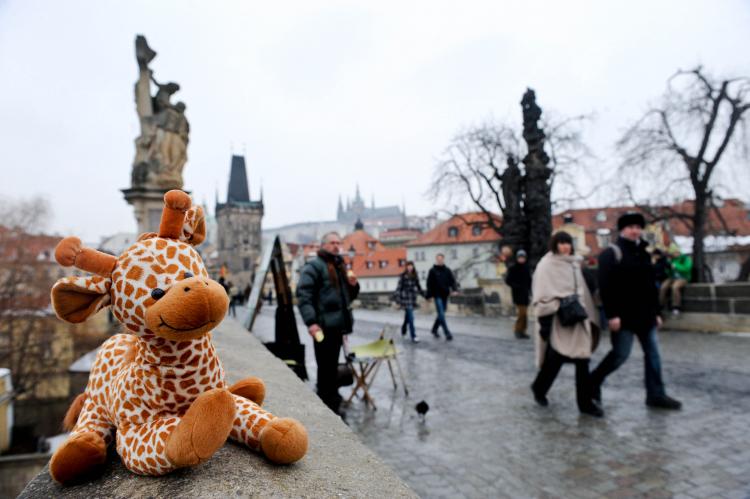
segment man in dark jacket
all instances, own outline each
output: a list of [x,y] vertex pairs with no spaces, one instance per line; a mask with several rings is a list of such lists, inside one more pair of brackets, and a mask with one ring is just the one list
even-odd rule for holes
[[527,253],[521,248],[516,254],[516,262],[508,269],[505,280],[506,284],[511,288],[513,302],[517,309],[517,317],[514,328],[516,338],[528,340],[529,336],[526,332],[527,328],[527,311],[530,299],[532,276],[527,261]]
[[432,328],[432,333],[435,338],[439,338],[438,329],[441,325],[447,341],[451,341],[453,337],[449,330],[445,317],[445,311],[447,304],[448,297],[457,292],[458,286],[452,272],[444,263],[444,256],[441,252],[436,255],[436,264],[429,270],[427,281],[427,298],[434,298],[437,316]]
[[317,365],[317,392],[322,401],[338,414],[342,398],[338,392],[338,369],[339,357],[344,335],[352,332],[354,322],[350,304],[359,294],[359,285],[353,272],[347,270],[340,254],[341,240],[337,233],[331,232],[323,237],[320,250],[317,257],[303,266],[297,288],[298,308],[310,334],[314,339],[314,347]]
[[601,385],[606,377],[621,366],[627,359],[631,351],[634,336],[638,338],[644,353],[646,394],[646,404],[652,407],[668,409],[680,409],[681,403],[667,395],[662,379],[661,364],[656,334],[657,328],[661,325],[660,310],[653,265],[649,254],[645,249],[647,245],[640,237],[645,224],[644,218],[640,213],[628,212],[618,219],[619,238],[616,244],[603,251],[599,258],[599,289],[608,323],[613,348],[591,374],[591,382],[594,399],[601,402]]

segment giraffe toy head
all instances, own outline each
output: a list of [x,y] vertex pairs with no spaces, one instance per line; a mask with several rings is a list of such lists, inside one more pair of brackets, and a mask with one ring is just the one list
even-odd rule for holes
[[210,279],[201,258],[193,247],[201,243],[205,237],[205,220],[201,206],[191,206],[190,197],[182,191],[173,190],[166,193],[159,233],[147,233],[140,236],[138,241],[117,257],[82,246],[80,239],[73,237],[64,238],[58,245],[55,252],[56,259],[62,266],[73,266],[96,275],[61,278],[52,288],[52,305],[59,318],[74,323],[82,322],[106,306],[111,306],[113,315],[130,331],[142,337],[159,337],[173,341],[193,340],[201,337],[216,327],[226,314],[229,300],[224,288],[218,283]]

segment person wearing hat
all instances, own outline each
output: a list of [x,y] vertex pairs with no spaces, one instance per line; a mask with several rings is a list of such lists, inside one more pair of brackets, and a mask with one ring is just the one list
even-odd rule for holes
[[629,212],[622,215],[617,222],[619,237],[615,244],[604,250],[599,257],[599,289],[609,327],[612,349],[591,374],[592,398],[601,404],[601,386],[605,379],[626,361],[632,349],[633,338],[637,337],[644,352],[646,396],[646,404],[651,407],[666,409],[681,409],[681,403],[667,395],[662,378],[661,362],[656,334],[661,323],[659,299],[651,257],[646,250],[647,243],[640,239],[646,220],[640,213]]
[[528,339],[527,328],[527,311],[530,299],[532,279],[530,270],[527,261],[527,252],[520,248],[516,254],[516,262],[508,269],[505,280],[506,284],[511,288],[513,302],[517,310],[517,316],[514,328],[514,332],[517,339]]

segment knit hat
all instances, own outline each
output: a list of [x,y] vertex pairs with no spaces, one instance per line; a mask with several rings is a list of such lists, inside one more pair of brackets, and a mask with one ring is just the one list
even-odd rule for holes
[[519,249],[516,254],[516,258],[527,257],[527,253],[525,250],[521,249]]
[[618,218],[617,225],[618,231],[620,231],[627,227],[631,225],[638,225],[642,228],[646,227],[645,226],[645,219],[642,214],[637,212],[632,211],[626,213],[622,215]]

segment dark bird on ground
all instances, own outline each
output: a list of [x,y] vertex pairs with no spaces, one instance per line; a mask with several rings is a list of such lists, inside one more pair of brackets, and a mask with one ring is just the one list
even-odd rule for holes
[[416,404],[415,408],[423,422],[424,420],[426,414],[429,410],[429,406],[427,402],[423,400]]

